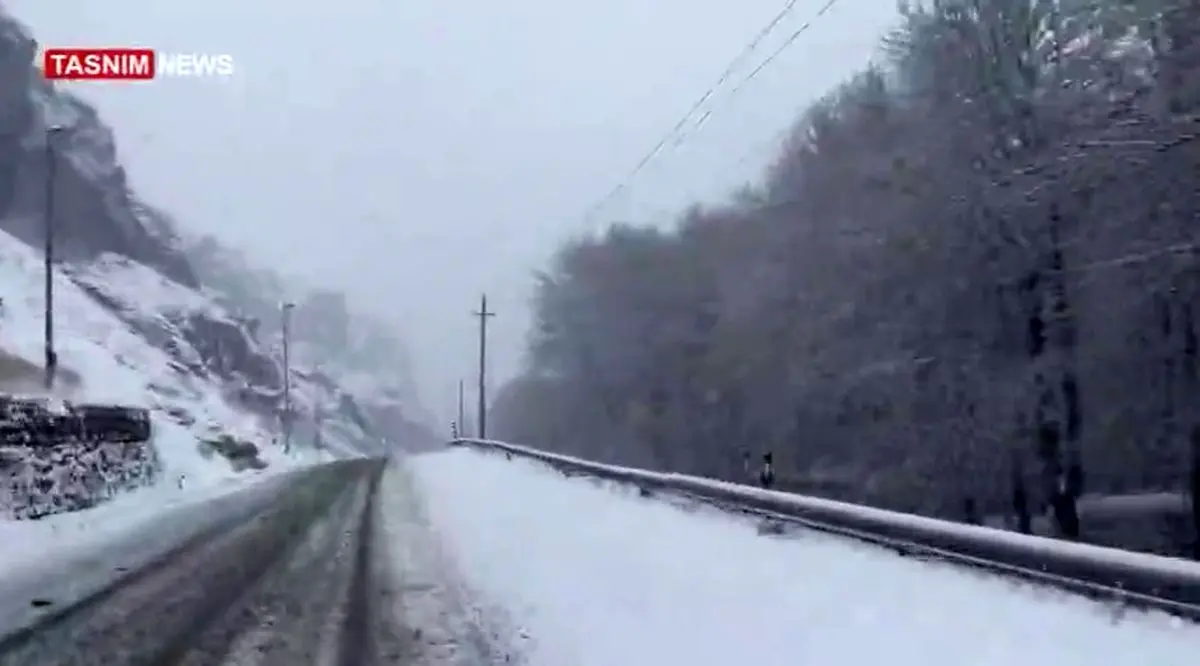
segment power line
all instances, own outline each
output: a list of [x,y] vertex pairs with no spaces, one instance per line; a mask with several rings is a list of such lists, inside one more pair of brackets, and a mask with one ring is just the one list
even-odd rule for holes
[[[833,8],[839,0],[827,0],[814,16],[803,24],[794,32],[773,52],[735,86],[725,98],[726,103],[731,100],[750,82],[789,48],[805,33],[809,30],[816,21]],[[710,108],[693,126],[691,131],[683,134],[676,141],[673,147],[677,147],[683,144],[689,136],[699,130],[713,113],[714,109]]]
[[[687,112],[675,124],[669,132],[662,136],[652,148],[644,155],[630,172],[602,198],[589,207],[584,217],[588,221],[605,205],[624,189],[668,144],[672,139],[677,137],[688,121],[706,103],[710,100],[749,56],[756,50],[763,40],[781,24],[795,9],[799,0],[788,0],[784,7],[755,36],[728,65],[716,81],[701,96],[697,98]],[[674,146],[680,145],[680,139],[676,139]],[[794,35],[790,41],[796,40]]]
[[[590,207],[585,215],[585,223],[590,223],[595,215],[618,194],[626,189],[647,164],[656,157],[671,138],[676,137],[672,148],[680,147],[692,134],[699,129],[712,114],[711,109],[704,114],[689,131],[679,135],[680,130],[699,107],[716,93],[719,86],[715,85],[706,92],[686,115],[680,119],[672,130],[659,141],[651,151],[646,154],[634,169],[602,198]],[[799,27],[773,52],[736,85],[725,98],[727,102],[732,99],[747,85],[789,48],[814,25],[816,21],[830,11],[840,0],[826,0],[814,16]],[[758,43],[780,23],[793,9],[796,3],[791,0],[773,21],[769,23],[751,43],[727,69],[731,71],[748,55],[756,48]],[[722,82],[728,79],[728,72],[718,81]]]
[[820,19],[834,7],[839,0],[826,0],[825,4],[818,10],[814,16],[803,24],[794,32],[773,52],[743,79],[729,94],[727,100],[733,97],[745,86],[788,49]]

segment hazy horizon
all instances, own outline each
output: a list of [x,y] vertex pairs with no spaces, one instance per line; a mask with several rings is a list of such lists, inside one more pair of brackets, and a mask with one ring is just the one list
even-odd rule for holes
[[[353,303],[394,321],[415,362],[423,403],[439,417],[453,413],[458,378],[474,386],[478,325],[471,315],[484,291],[498,316],[490,321],[491,387],[514,375],[521,357],[532,277],[564,238],[588,230],[582,215],[629,171],[784,4],[782,0],[747,0],[735,7],[714,3],[616,1],[594,6],[566,6],[541,0],[512,3],[411,3],[402,7],[372,0],[350,0],[334,5],[213,2],[162,6],[142,0],[10,0],[5,3],[45,46],[139,46],[234,55],[239,69],[233,78],[64,85],[95,105],[116,132],[119,152],[136,190],[194,232],[212,233],[265,265],[315,284],[344,290]],[[795,10],[711,102],[712,117],[683,144],[655,159],[597,221],[668,222],[690,202],[719,200],[762,172],[780,135],[803,107],[864,66],[896,12],[892,0],[842,0],[731,100],[726,93],[824,4],[798,1]]]

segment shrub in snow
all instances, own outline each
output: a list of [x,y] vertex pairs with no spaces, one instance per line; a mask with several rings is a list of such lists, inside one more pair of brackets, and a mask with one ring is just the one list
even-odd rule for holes
[[219,455],[229,461],[235,472],[239,472],[249,469],[261,470],[267,467],[267,463],[259,457],[260,451],[254,443],[243,440],[239,440],[227,434],[223,434],[215,438],[201,440],[198,444],[198,448],[201,454],[207,458],[211,458],[214,454]]

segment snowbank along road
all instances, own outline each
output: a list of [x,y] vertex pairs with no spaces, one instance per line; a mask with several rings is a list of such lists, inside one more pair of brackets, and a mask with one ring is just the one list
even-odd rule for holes
[[862,664],[1089,666],[1194,666],[1200,627],[1158,613],[1119,609],[1060,592],[931,561],[899,557],[892,551],[812,531],[765,532],[758,521],[694,503],[642,497],[627,487],[561,474],[538,463],[454,449],[388,463],[377,460],[340,461],[263,478],[229,493],[162,511],[116,539],[97,538],[66,555],[7,571],[0,579],[0,666],[221,666],[477,666],[493,664],[596,666]]
[[493,641],[436,558],[426,554],[431,542],[403,469],[376,459],[331,463],[270,480],[235,495],[220,497],[188,515],[166,515],[153,532],[139,534],[136,540],[91,549],[83,556],[0,582],[5,600],[0,611],[0,666],[196,665],[363,666],[394,664],[515,663]]
[[1200,627],[1160,613],[1113,607],[1059,591],[938,562],[898,556],[895,551],[811,530],[763,531],[761,521],[693,502],[640,497],[636,489],[580,476],[568,477],[539,463],[459,448],[412,459],[413,474],[434,524],[478,599],[503,609],[528,638],[521,646],[525,661],[532,666],[756,665],[1025,666],[1195,666]]

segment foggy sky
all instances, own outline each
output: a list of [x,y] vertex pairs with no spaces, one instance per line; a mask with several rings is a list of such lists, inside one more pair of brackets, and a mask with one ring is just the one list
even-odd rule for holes
[[[344,288],[354,302],[391,318],[409,343],[426,407],[449,418],[459,377],[473,384],[477,328],[470,314],[485,290],[493,308],[490,373],[498,381],[516,372],[526,325],[532,271],[542,266],[560,239],[586,230],[582,214],[628,172],[784,4],[784,0],[606,0],[582,3],[547,0],[290,0],[2,0],[45,46],[146,46],[166,50],[233,54],[239,71],[228,81],[185,79],[146,83],[71,84],[68,88],[95,103],[117,133],[119,149],[136,190],[189,228],[214,232],[262,262],[318,284]],[[658,157],[601,219],[662,222],[691,201],[720,199],[739,184],[756,177],[772,154],[775,140],[800,109],[866,63],[894,14],[894,0],[843,0],[735,97],[717,96],[710,120],[681,146]],[[734,84],[818,10],[823,0],[800,0],[793,15],[739,72]]]

